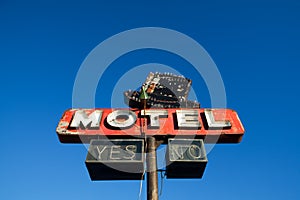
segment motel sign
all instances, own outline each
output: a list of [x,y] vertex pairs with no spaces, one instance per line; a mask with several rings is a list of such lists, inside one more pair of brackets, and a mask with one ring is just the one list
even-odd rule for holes
[[166,144],[165,158],[166,164],[160,171],[164,171],[166,178],[173,179],[202,178],[208,161],[204,143],[240,143],[244,134],[244,128],[237,113],[233,109],[217,108],[200,108],[200,102],[187,100],[192,81],[184,77],[166,73],[154,73],[150,72],[139,91],[128,90],[124,92],[125,103],[131,108],[125,109],[100,108],[88,109],[70,109],[65,111],[58,124],[56,131],[61,143],[90,143],[85,162],[91,181],[112,180],[143,180],[147,173],[147,200],[158,200],[158,172],[156,150],[162,144]]
[[114,139],[139,138],[143,138],[141,128],[144,124],[144,134],[162,139],[167,143],[167,138],[172,138],[176,136],[185,138],[188,137],[202,139],[206,139],[205,142],[216,141],[219,143],[236,143],[240,142],[244,133],[244,128],[236,112],[230,109],[209,109],[199,108],[197,109],[181,108],[175,109],[148,109],[144,110],[130,109],[72,109],[65,111],[57,127],[57,133],[59,138],[62,143],[89,143],[91,139],[103,138]]

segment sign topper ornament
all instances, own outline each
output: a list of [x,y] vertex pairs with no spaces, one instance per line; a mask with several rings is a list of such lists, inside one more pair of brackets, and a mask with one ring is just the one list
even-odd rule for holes
[[[158,184],[156,150],[160,144],[167,144],[166,159],[167,166],[159,171],[165,171],[167,178],[202,178],[207,162],[205,143],[239,143],[244,135],[244,128],[236,112],[230,109],[226,109],[226,103],[225,92],[221,78],[215,65],[207,53],[196,41],[181,33],[168,29],[152,27],[147,27],[125,31],[109,38],[95,48],[84,62],[78,73],[74,84],[73,97],[73,108],[65,111],[56,129],[59,139],[63,143],[90,143],[85,163],[92,180],[143,180],[147,171],[147,198],[153,200],[158,199]],[[200,108],[200,102],[187,100],[192,83],[191,79],[169,73],[154,73],[150,72],[140,89],[136,91],[129,90],[124,92],[124,101],[130,108],[126,109],[110,108],[94,108],[94,96],[98,82],[105,69],[118,57],[132,51],[145,48],[150,48],[168,51],[176,54],[188,60],[198,71],[202,76],[207,85],[211,98],[212,105],[224,108]],[[106,56],[107,60],[99,60],[97,55],[111,54]],[[209,69],[202,68],[198,66],[209,66]],[[179,46],[170,45],[180,42]],[[119,44],[123,44],[122,49]],[[95,66],[105,66],[100,68]]]

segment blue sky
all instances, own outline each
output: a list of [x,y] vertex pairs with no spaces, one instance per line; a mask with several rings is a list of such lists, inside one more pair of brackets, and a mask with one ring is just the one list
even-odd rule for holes
[[[1,107],[0,195],[0,199],[120,199],[137,200],[140,182],[136,181],[91,182],[84,164],[86,153],[86,146],[76,144],[60,144],[55,132],[56,126],[64,110],[72,107],[72,91],[77,72],[82,62],[92,49],[109,37],[123,31],[134,28],[152,26],[169,28],[183,33],[194,39],[206,49],[217,65],[225,85],[227,98],[227,106],[237,111],[247,131],[241,144],[217,145],[208,155],[209,162],[202,180],[164,180],[163,191],[160,199],[226,199],[230,200],[251,199],[300,199],[299,184],[300,177],[299,142],[300,138],[298,129],[299,113],[299,64],[300,26],[299,1],[216,1],[125,1],[83,1],[9,1],[5,0],[0,2],[0,68]],[[193,88],[203,107],[210,107],[211,103],[203,80],[189,70],[190,66],[175,55],[160,51],[143,50],[122,56],[109,67],[100,81],[96,97],[96,107],[111,107],[110,98],[107,94],[126,68],[147,63],[161,63],[177,69],[181,66],[186,66],[181,72],[193,80]],[[145,200],[145,187],[142,196]]]

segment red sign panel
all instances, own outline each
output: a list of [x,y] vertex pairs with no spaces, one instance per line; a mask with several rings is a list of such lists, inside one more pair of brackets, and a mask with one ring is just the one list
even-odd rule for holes
[[87,143],[92,139],[100,139],[107,138],[112,139],[143,138],[147,135],[153,135],[157,138],[167,142],[167,139],[176,137],[181,138],[201,138],[207,143],[236,143],[240,142],[244,133],[244,128],[236,112],[230,109],[148,109],[144,110],[132,109],[72,109],[65,111],[57,127],[57,131],[60,141],[64,143]]

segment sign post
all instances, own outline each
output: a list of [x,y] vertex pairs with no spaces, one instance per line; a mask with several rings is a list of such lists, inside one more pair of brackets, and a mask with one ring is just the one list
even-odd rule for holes
[[147,139],[147,199],[150,200],[158,200],[158,182],[157,167],[156,148],[156,141],[155,137],[151,136],[150,135]]
[[[147,150],[146,148],[147,154],[146,158],[147,172],[147,199],[150,200],[158,200],[158,183],[157,166],[156,145],[156,140],[154,136],[148,136],[146,139],[146,144]],[[145,131],[146,121],[146,117],[145,112],[146,114],[147,101],[149,98],[147,93],[146,92],[144,87],[142,85],[142,88],[141,93],[139,97],[141,102],[140,107],[141,108],[143,108],[144,118],[143,117],[142,130],[142,135],[146,135]]]

